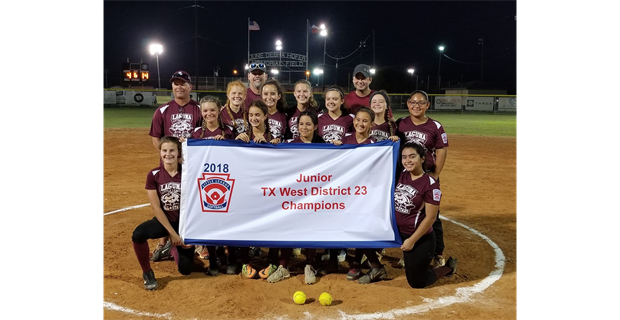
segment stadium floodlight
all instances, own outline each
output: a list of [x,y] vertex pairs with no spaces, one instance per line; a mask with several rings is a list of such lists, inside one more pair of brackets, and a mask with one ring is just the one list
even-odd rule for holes
[[155,54],[156,56],[157,61],[158,79],[158,89],[161,89],[160,74],[158,57],[163,51],[163,46],[160,44],[151,44],[150,47],[150,51],[151,55]]

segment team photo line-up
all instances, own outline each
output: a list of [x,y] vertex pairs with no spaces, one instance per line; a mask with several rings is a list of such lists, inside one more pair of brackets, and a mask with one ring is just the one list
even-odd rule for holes
[[[260,248],[226,246],[228,261],[220,261],[222,247],[185,245],[179,234],[182,162],[182,142],[188,139],[232,139],[257,143],[298,143],[367,144],[385,140],[401,141],[393,194],[396,226],[403,241],[401,247],[404,255],[397,265],[404,267],[407,280],[411,288],[424,288],[434,283],[440,278],[454,274],[457,269],[457,259],[450,257],[445,260],[443,228],[438,214],[441,198],[440,175],[446,159],[448,143],[447,135],[441,123],[426,116],[430,104],[427,93],[419,90],[412,92],[407,101],[409,115],[395,120],[392,115],[388,93],[369,89],[372,79],[369,65],[359,64],[354,70],[352,80],[356,90],[346,94],[339,86],[329,86],[324,90],[325,111],[321,110],[313,96],[311,84],[306,80],[300,80],[295,83],[293,92],[297,105],[288,106],[281,86],[277,80],[268,79],[265,64],[251,64],[248,73],[248,86],[239,80],[228,83],[226,92],[227,100],[224,104],[215,96],[204,96],[197,102],[191,99],[192,82],[189,74],[182,70],[173,73],[170,80],[175,98],[155,109],[149,134],[152,138],[153,145],[159,152],[159,165],[147,173],[145,189],[155,217],[137,226],[132,235],[133,248],[142,271],[145,290],[156,290],[158,284],[150,263],[168,259],[175,259],[180,274],[188,275],[193,271],[195,254],[210,262],[206,275],[218,276],[221,264],[226,264],[226,274],[241,274],[244,279],[261,278],[273,283],[290,277],[288,263],[293,255],[298,255],[301,249],[285,248],[269,248],[269,266],[258,271],[250,262],[250,255],[260,256]],[[348,259],[349,270],[345,278],[365,284],[387,278],[387,270],[380,260],[382,250],[356,248],[354,256]],[[317,248],[306,248],[305,256],[304,280],[306,284],[316,283],[316,276],[339,272],[339,257],[346,256],[346,249],[325,249],[323,255],[325,259],[316,260]],[[158,239],[157,247],[151,252],[148,239]],[[370,270],[364,274],[362,270],[364,266]]]

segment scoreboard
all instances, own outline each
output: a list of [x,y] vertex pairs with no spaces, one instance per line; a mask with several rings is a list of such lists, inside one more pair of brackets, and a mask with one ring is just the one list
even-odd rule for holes
[[123,63],[123,82],[132,82],[145,83],[149,81],[149,63]]

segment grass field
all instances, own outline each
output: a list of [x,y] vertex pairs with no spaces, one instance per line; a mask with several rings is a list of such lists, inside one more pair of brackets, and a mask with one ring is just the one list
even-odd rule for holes
[[[445,129],[448,134],[480,135],[487,136],[501,136],[516,137],[516,114],[487,114],[467,113],[463,114],[459,113],[427,112],[428,116],[442,123]],[[104,109],[104,128],[150,128],[151,119],[156,108],[152,107],[108,107]],[[393,117],[398,118],[409,114],[406,111],[396,111]]]

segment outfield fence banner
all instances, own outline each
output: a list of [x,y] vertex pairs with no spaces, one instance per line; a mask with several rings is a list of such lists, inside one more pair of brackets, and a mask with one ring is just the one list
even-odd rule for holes
[[459,96],[436,96],[434,102],[434,109],[439,110],[461,110],[462,108],[463,101],[463,97]]
[[498,103],[498,111],[516,111],[516,97],[500,97]]
[[493,107],[494,97],[473,97],[469,96],[467,97],[463,97],[463,101],[465,102],[465,110],[478,111],[493,111]]
[[402,243],[395,221],[393,192],[396,167],[400,143],[389,140],[363,145],[344,145],[295,143],[267,144],[246,143],[239,140],[219,140],[190,139],[183,143],[182,190],[179,233],[186,244],[302,248],[376,248],[399,247]]

